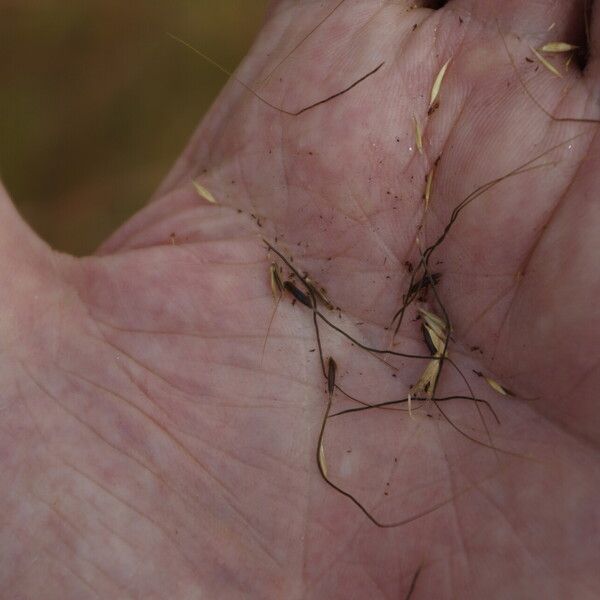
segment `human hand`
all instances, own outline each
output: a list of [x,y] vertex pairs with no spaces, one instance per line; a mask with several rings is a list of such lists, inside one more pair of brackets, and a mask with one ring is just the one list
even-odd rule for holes
[[[274,66],[331,8],[276,2],[263,31],[237,75],[271,103],[293,112],[339,91],[384,61],[384,67],[348,92],[295,118],[274,110],[231,80],[152,203],[118,232],[93,257],[75,259],[53,253],[23,225],[6,197],[1,198],[2,340],[0,427],[2,539],[1,582],[5,598],[370,598],[405,597],[418,571],[412,598],[596,597],[600,587],[597,571],[599,409],[594,400],[597,383],[598,279],[594,261],[599,216],[594,194],[599,174],[595,124],[553,122],[526,94],[507,56],[498,25],[532,93],[560,116],[598,118],[595,61],[581,77],[573,65],[562,80],[524,59],[532,43],[581,40],[583,17],[575,2],[542,3],[452,1],[439,11],[371,0],[348,0],[261,85]],[[266,251],[262,236],[325,287],[343,316],[334,322],[371,346],[389,347],[389,323],[410,280],[404,262],[418,263],[417,234],[425,246],[439,237],[454,207],[474,189],[511,171],[567,140],[534,164],[542,166],[499,183],[464,209],[432,259],[432,269],[442,274],[437,290],[454,328],[449,353],[480,396],[488,400],[501,421],[497,425],[484,408],[464,400],[442,406],[455,427],[488,445],[479,445],[459,433],[434,406],[413,413],[372,410],[329,420],[325,445],[329,476],[384,522],[407,519],[443,502],[443,507],[398,528],[378,529],[355,505],[323,482],[316,465],[316,445],[326,400],[311,311],[283,296],[265,341],[274,306],[267,270],[275,255]],[[349,392],[370,403],[405,396],[424,368],[423,360],[388,358],[393,370],[321,324],[323,350],[339,364],[338,382]],[[417,325],[406,318],[393,349],[426,354]],[[436,111],[427,116],[432,83],[443,64],[450,59]],[[518,395],[498,397],[472,370],[488,373]],[[448,365],[440,379],[439,394],[465,386]],[[424,179],[439,156],[424,228]],[[193,188],[194,178],[212,192],[218,204],[203,202]],[[414,116],[423,128],[423,155],[416,149]],[[336,404],[352,406],[336,391]]]

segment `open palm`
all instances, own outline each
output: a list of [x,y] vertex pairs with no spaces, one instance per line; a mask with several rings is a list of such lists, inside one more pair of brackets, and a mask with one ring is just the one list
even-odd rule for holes
[[[436,12],[403,1],[349,0],[268,77],[271,70],[331,8],[289,1],[274,4],[263,32],[237,75],[269,102],[293,113],[341,90],[384,61],[380,69],[345,94],[294,117],[274,109],[232,80],[151,204],[113,236],[95,256],[78,260],[50,252],[21,222],[5,196],[0,203],[2,233],[0,463],[0,588],[5,598],[404,598],[414,582],[412,598],[593,598],[600,594],[597,561],[600,411],[596,402],[599,277],[594,266],[600,217],[594,192],[600,174],[595,124],[553,121],[527,96],[510,61],[500,31],[530,91],[551,111],[565,117],[599,118],[593,59],[583,76],[573,64],[561,80],[533,61],[530,47],[552,40],[580,41],[584,20],[578,2],[452,1]],[[406,262],[418,263],[418,248],[437,240],[456,205],[472,191],[540,156],[531,169],[504,180],[467,206],[433,256],[430,267],[442,275],[436,288],[453,325],[450,354],[478,395],[489,401],[501,423],[484,407],[462,399],[409,412],[372,410],[330,419],[324,446],[329,476],[383,522],[400,521],[439,508],[398,528],[379,529],[348,499],[326,486],[317,469],[316,445],[327,397],[311,311],[287,296],[275,308],[267,271],[276,254],[267,252],[263,237],[324,287],[340,311],[328,313],[335,323],[369,346],[390,348],[389,324],[410,279]],[[321,323],[323,354],[337,360],[339,385],[368,403],[404,397],[427,363],[390,356],[385,364]],[[427,354],[412,312],[394,340],[394,350]],[[437,394],[466,393],[464,381],[446,365]],[[515,392],[516,397],[496,395],[472,370],[484,372]],[[436,109],[428,112],[433,79],[449,60]],[[427,215],[423,221],[425,179],[437,160]],[[192,178],[212,192],[216,205],[198,197]],[[423,130],[423,152],[416,147],[415,120]],[[335,406],[357,406],[336,392]]]

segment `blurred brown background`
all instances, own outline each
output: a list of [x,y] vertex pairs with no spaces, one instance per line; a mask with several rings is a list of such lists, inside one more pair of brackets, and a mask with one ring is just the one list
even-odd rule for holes
[[0,175],[24,217],[54,248],[77,254],[88,253],[143,205],[175,160],[200,119],[227,78],[167,36],[167,31],[181,37],[232,70],[244,55],[261,24],[267,0],[172,0],[168,2],[100,0],[0,0]]

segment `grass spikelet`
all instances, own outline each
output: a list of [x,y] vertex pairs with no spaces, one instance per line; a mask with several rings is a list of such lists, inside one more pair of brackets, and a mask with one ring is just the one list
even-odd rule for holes
[[432,360],[426,366],[418,382],[411,387],[409,391],[409,397],[421,395],[431,398],[435,390],[436,384],[440,374],[442,360],[442,356],[447,356],[446,350],[448,333],[444,321],[432,312],[420,308],[418,309],[430,339],[436,350]]
[[276,263],[271,263],[270,268],[270,282],[272,293],[274,300],[278,300],[280,299],[284,289],[284,287],[279,274],[279,269]]
[[562,77],[562,74],[546,59],[534,48],[530,46],[531,51],[532,51],[539,62],[549,71],[553,74],[559,77]]
[[199,196],[207,201],[212,204],[217,204],[216,200],[210,191],[195,180],[191,180]]
[[425,211],[429,210],[428,209],[432,188],[435,166],[432,166],[431,170],[428,173],[426,177],[426,183],[424,195],[425,205]]
[[319,465],[321,469],[323,474],[324,474],[326,478],[328,474],[327,464],[326,463],[324,449],[322,442],[321,442],[319,446],[318,458],[319,460]]
[[560,53],[569,52],[577,49],[578,46],[563,42],[551,42],[544,45],[540,48],[540,52],[549,53]]
[[451,59],[448,59],[442,67],[438,73],[434,81],[431,92],[430,101],[429,107],[431,108],[435,103],[438,97],[443,80]]
[[435,383],[439,375],[441,361],[436,357],[428,363],[417,383],[412,386],[409,391],[409,397],[416,396],[424,396],[431,399],[435,387]]
[[493,379],[486,376],[480,371],[474,370],[473,372],[478,376],[484,379],[489,386],[495,391],[500,394],[504,396],[515,396],[514,392],[503,386]]
[[418,308],[419,312],[426,326],[432,331],[440,338],[445,338],[446,334],[446,325],[444,321],[438,316],[433,313],[422,308]]
[[484,376],[485,380],[492,389],[498,393],[505,396],[514,396],[515,394],[494,380],[490,378]]
[[421,126],[419,121],[415,115],[413,115],[413,118],[415,126],[415,136],[416,146],[420,154],[423,154],[423,150],[422,131]]
[[334,310],[335,307],[329,298],[326,291],[324,287],[320,286],[314,281],[307,276],[304,278],[304,282],[320,301],[330,310]]
[[435,355],[441,355],[444,351],[446,340],[446,336],[440,336],[439,333],[426,323],[425,322],[424,326],[431,342],[436,351]]

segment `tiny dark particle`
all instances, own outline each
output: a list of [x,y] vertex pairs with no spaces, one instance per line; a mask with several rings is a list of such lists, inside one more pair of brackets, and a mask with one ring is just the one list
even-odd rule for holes
[[436,101],[428,110],[427,114],[430,116],[439,108],[439,102]]
[[480,371],[474,370],[473,368],[473,373],[477,375],[479,377],[483,377],[483,373]]
[[534,59],[532,59],[529,57],[525,57],[525,61],[531,63],[535,62],[532,60]]

